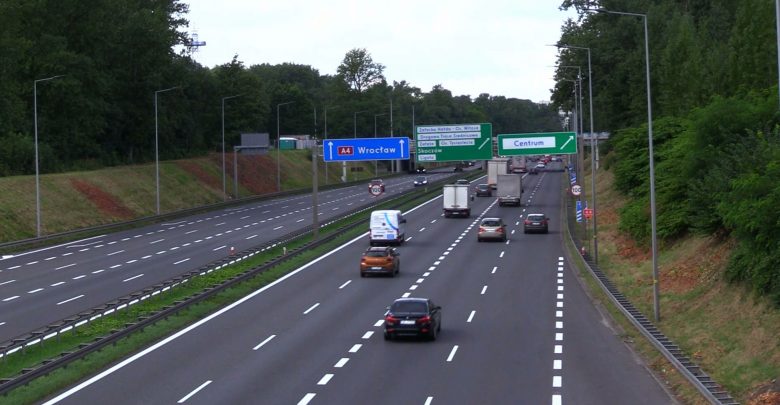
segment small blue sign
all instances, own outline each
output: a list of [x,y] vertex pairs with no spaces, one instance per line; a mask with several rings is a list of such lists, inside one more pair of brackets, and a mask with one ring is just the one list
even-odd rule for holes
[[578,200],[576,202],[576,222],[582,222],[583,220],[583,216],[582,201]]
[[572,172],[570,176],[570,181],[571,185],[577,184],[576,183],[576,178],[577,180],[576,174]]
[[409,148],[410,139],[405,137],[392,137],[390,138],[351,138],[329,139],[324,140],[323,148],[324,162],[347,161],[401,160],[406,160],[410,159]]

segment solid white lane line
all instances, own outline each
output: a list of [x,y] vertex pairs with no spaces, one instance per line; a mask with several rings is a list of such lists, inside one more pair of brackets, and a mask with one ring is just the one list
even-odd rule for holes
[[27,292],[28,294],[32,294],[43,290],[45,288],[38,288]]
[[191,397],[197,393],[211,383],[212,383],[212,380],[208,380],[202,384],[198,387],[185,396],[180,399],[177,403],[181,404],[188,400]]
[[122,250],[118,251],[107,254],[107,256],[110,256],[115,255],[123,252],[126,250]]
[[560,376],[553,376],[553,381],[552,385],[554,388],[558,388],[562,387],[562,377]]
[[352,346],[349,351],[351,353],[357,353],[360,349],[362,346],[362,344],[356,344]]
[[316,395],[315,393],[308,393],[296,404],[299,405],[308,405],[309,403]]
[[53,287],[58,286],[66,283],[62,281],[60,282],[58,282],[50,285],[50,287]]
[[161,239],[157,240],[154,241],[148,243],[150,244],[155,244],[165,240],[166,239]]
[[349,280],[347,281],[343,284],[340,286],[339,285],[339,289],[343,289],[345,287],[352,282],[350,281],[352,280]]
[[18,298],[19,298],[19,296],[13,296],[6,298],[1,301],[5,302],[11,301]]
[[305,311],[302,313],[305,315],[312,311],[320,305],[320,303],[317,303],[313,305]]
[[342,368],[349,360],[349,358],[342,358],[333,366],[336,368]]
[[226,245],[222,245],[222,246],[212,249],[212,251],[215,251],[220,250],[226,248]]
[[131,281],[132,280],[143,276],[144,275],[143,273],[138,275],[137,275],[127,279],[123,280],[123,282]]
[[370,339],[374,332],[372,331],[367,331],[362,337],[362,339]]
[[60,302],[55,305],[61,305],[80,298],[84,297],[83,293],[82,295],[77,296]]
[[276,337],[276,335],[271,335],[253,348],[252,350],[256,351]]
[[283,228],[283,226],[280,226],[273,228],[273,230],[277,230]]
[[446,361],[451,363],[457,351],[459,346],[458,345],[454,345]]
[[0,283],[0,286],[3,285],[15,282],[17,280],[13,279],[15,280],[11,280]]
[[334,374],[325,374],[319,381],[317,384],[318,385],[325,385],[332,379],[333,375]]
[[472,310],[467,320],[467,323],[471,323],[475,315],[475,311],[473,310]]
[[487,285],[483,286],[483,287],[480,294],[483,295],[485,294],[487,287]]
[[432,402],[433,398],[434,397],[431,396],[427,397],[425,402],[424,405],[430,405]]
[[173,263],[175,265],[177,265],[185,262],[190,260],[190,258],[185,258],[187,259],[183,259]]

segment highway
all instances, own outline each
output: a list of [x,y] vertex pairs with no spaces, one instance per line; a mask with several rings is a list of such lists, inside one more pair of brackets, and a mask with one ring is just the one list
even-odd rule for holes
[[[262,244],[312,224],[312,194],[303,194],[229,208],[127,231],[104,235],[57,246],[17,254],[0,261],[0,343],[49,324],[184,273],[229,255],[231,247],[239,251]],[[414,175],[385,179],[386,193],[378,197],[370,196],[366,183],[349,187],[324,191],[318,194],[320,222],[338,217],[341,213],[412,188]],[[428,179],[434,180],[452,173],[431,174]]]
[[[387,404],[667,404],[675,402],[609,326],[608,322],[593,306],[578,281],[562,247],[560,195],[562,175],[549,172],[526,177],[524,207],[498,207],[494,198],[476,198],[470,219],[442,218],[440,197],[407,212],[407,242],[401,246],[401,272],[396,278],[359,277],[358,258],[369,243],[363,235],[250,295],[52,398],[47,404],[113,403],[118,404],[176,403],[191,404],[341,404],[364,403]],[[386,342],[382,337],[382,320],[386,307],[400,296],[427,297],[443,307],[442,330],[437,341],[400,340]],[[476,243],[477,222],[481,216],[501,216],[509,226],[508,242]],[[551,217],[550,234],[523,234],[522,216],[540,211]]]

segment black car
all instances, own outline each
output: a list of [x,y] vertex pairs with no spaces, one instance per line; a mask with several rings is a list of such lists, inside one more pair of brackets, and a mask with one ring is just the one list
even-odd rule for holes
[[385,340],[390,340],[399,336],[417,336],[426,337],[431,340],[435,340],[441,328],[441,307],[434,304],[430,299],[422,298],[399,298],[389,307],[384,320],[384,336]]
[[429,184],[428,183],[428,181],[427,177],[423,176],[419,176],[414,180],[413,184],[416,188],[416,186],[421,186]]
[[548,226],[549,218],[542,214],[528,214],[524,222],[524,233],[537,232],[548,233]]
[[479,197],[480,196],[485,196],[489,197],[492,195],[492,191],[489,185],[487,184],[478,184],[475,189],[475,195]]
[[421,166],[416,169],[417,174],[418,173],[424,174],[426,173],[426,169],[423,167]]

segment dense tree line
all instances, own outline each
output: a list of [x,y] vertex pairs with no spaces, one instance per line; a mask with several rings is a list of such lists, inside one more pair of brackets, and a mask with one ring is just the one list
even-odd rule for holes
[[[659,237],[668,242],[690,233],[724,236],[732,235],[739,243],[730,260],[726,275],[732,280],[743,281],[780,305],[780,165],[777,51],[774,1],[768,0],[605,0],[601,1],[565,0],[560,7],[578,9],[579,20],[566,22],[559,44],[591,48],[594,119],[595,128],[613,133],[606,149],[613,150],[605,166],[614,171],[617,188],[630,198],[620,215],[620,227],[639,241],[647,242],[650,234],[649,191],[644,32],[641,18],[585,11],[600,8],[608,10],[646,14],[648,22],[654,127],[658,225]],[[560,79],[554,91],[553,102],[565,110],[571,110],[571,83]],[[559,55],[560,65],[580,65],[587,73],[587,52],[565,49]],[[560,68],[557,78],[572,77],[572,71]]]
[[46,172],[93,168],[111,165],[147,162],[154,159],[154,93],[175,86],[174,90],[157,93],[160,158],[165,159],[185,157],[221,150],[221,110],[223,97],[239,96],[225,100],[225,121],[228,149],[239,142],[239,132],[269,132],[275,138],[277,104],[293,102],[280,108],[280,133],[324,135],[326,108],[328,129],[330,136],[352,136],[356,111],[358,135],[373,136],[376,117],[378,135],[390,135],[390,106],[393,102],[393,134],[411,136],[413,107],[417,124],[493,122],[496,130],[516,131],[560,129],[557,109],[523,100],[483,94],[474,99],[468,96],[454,96],[440,85],[425,93],[405,81],[388,83],[383,75],[384,65],[374,62],[366,49],[348,50],[336,75],[323,75],[310,66],[293,64],[245,66],[238,57],[212,69],[199,65],[192,56],[192,45],[186,32],[188,7],[183,0],[105,0],[90,2],[75,0],[0,0],[0,175],[29,174],[34,168],[33,81],[63,75],[55,79],[38,82],[38,119],[41,171]]

